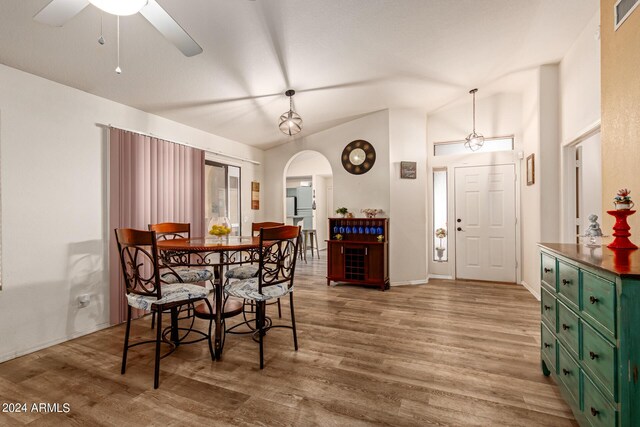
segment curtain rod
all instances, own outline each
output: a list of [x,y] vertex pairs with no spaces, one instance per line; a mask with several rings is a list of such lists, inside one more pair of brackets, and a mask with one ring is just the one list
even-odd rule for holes
[[193,148],[200,149],[208,153],[241,161],[251,163],[257,165],[261,165],[261,163],[257,161],[233,155],[223,153],[219,151],[213,151],[202,148],[188,143],[167,139],[151,133],[134,130],[108,124],[107,127],[110,128],[120,129],[121,130],[155,138],[164,140],[173,143]]

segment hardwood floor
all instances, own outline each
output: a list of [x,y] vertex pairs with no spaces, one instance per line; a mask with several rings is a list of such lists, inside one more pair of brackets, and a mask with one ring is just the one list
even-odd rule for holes
[[[428,285],[393,287],[388,291],[346,285],[326,287],[325,260],[310,262],[297,270],[295,304],[300,350],[295,353],[290,329],[270,330],[265,339],[265,370],[259,370],[257,344],[247,335],[228,335],[222,361],[212,362],[205,342],[181,347],[161,362],[160,389],[153,390],[153,345],[130,349],[126,375],[119,375],[124,327],[117,326],[0,364],[0,402],[69,403],[69,413],[0,413],[0,425],[253,425],[326,425],[349,426],[380,424],[400,426],[446,425],[459,426],[576,426],[569,408],[563,402],[554,383],[541,374],[539,358],[539,303],[523,287],[512,285],[432,280]],[[132,323],[132,339],[153,338],[149,317]],[[288,321],[288,302],[283,303],[283,321]],[[270,306],[268,312],[278,322],[275,306]]]

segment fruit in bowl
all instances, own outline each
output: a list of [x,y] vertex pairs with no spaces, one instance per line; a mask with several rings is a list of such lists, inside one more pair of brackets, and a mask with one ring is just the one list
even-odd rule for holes
[[208,233],[219,238],[229,235],[232,230],[231,224],[228,218],[224,217],[214,217],[209,221],[208,228]]
[[214,235],[219,237],[228,235],[231,231],[231,228],[224,225],[216,224],[215,224],[209,229],[209,234]]

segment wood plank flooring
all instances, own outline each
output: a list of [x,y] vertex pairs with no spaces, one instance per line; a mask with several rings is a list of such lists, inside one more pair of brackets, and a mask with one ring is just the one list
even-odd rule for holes
[[[345,285],[326,287],[324,259],[307,264],[302,263],[297,272],[295,303],[300,350],[295,353],[290,329],[269,330],[265,342],[265,370],[258,369],[258,347],[248,335],[228,335],[222,362],[211,362],[205,342],[181,347],[161,362],[160,389],[153,390],[153,346],[136,347],[129,352],[127,374],[119,375],[124,327],[117,326],[0,364],[0,402],[70,403],[70,413],[0,413],[0,425],[160,425],[164,426],[185,425],[353,426],[368,425],[423,426],[577,426],[552,380],[541,375],[539,357],[539,303],[522,287],[513,285],[432,280],[428,285],[393,287],[388,291]],[[149,316],[132,324],[132,339],[153,338]],[[288,302],[283,304],[283,319],[278,319],[274,305],[268,309],[275,322],[289,320]]]

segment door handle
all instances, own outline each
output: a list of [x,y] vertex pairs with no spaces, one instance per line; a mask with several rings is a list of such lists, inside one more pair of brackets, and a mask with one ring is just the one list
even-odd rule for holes
[[457,231],[462,231],[464,230],[460,227],[457,227]]
[[456,221],[459,223],[462,221],[459,217]]

